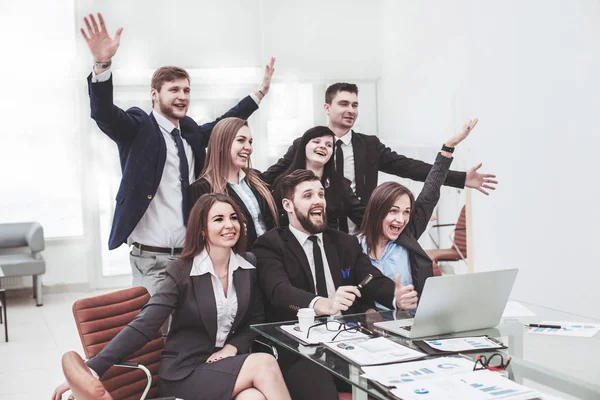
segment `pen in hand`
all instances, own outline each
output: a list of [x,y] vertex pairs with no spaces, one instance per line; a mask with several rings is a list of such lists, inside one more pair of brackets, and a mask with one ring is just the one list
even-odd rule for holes
[[373,279],[373,275],[372,274],[368,274],[367,277],[366,277],[357,285],[358,289],[362,289],[365,286]]
[[526,327],[533,328],[543,328],[558,329],[562,329],[562,326],[558,325],[537,324],[536,324],[527,324]]

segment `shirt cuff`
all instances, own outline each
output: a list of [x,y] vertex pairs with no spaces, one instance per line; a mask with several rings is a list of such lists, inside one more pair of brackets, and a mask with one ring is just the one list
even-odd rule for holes
[[111,76],[111,69],[109,68],[101,73],[97,75],[92,67],[92,80],[91,78],[92,83],[97,83],[104,82],[109,80]]
[[319,299],[324,298],[320,296],[316,296],[309,304],[309,308],[313,308],[314,310],[314,305]]
[[396,302],[396,298],[394,295],[393,300],[393,304],[394,310],[398,310],[398,308]]
[[254,100],[257,105],[260,105],[261,101],[252,91],[249,96]]

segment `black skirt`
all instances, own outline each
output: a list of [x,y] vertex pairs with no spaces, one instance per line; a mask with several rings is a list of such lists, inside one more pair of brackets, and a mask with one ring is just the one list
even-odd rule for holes
[[234,386],[241,368],[249,354],[243,354],[230,357],[228,357],[213,363],[204,363],[195,368],[193,372],[182,380],[172,381],[161,378],[159,382],[159,392],[161,396],[172,396],[187,400],[216,400],[231,399]]

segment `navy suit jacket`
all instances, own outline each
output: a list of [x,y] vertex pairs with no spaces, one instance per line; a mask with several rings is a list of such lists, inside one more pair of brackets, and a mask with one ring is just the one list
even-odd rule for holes
[[[112,77],[106,82],[91,83],[92,74],[89,74],[88,81],[91,111],[91,116],[96,122],[99,128],[117,144],[121,163],[122,177],[116,200],[115,212],[109,240],[109,249],[115,249],[125,242],[143,216],[156,193],[161,179],[166,159],[166,143],[155,118],[138,107],[133,107],[125,111],[113,104],[113,90]],[[257,103],[248,95],[231,109],[215,121],[201,125],[196,124],[194,120],[186,116],[180,121],[181,135],[191,146],[195,157],[195,177],[198,176],[204,164],[206,146],[213,128],[220,119],[228,117],[248,118],[258,107]]]

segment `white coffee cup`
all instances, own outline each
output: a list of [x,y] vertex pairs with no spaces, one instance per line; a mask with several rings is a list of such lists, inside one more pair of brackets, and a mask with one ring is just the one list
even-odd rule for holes
[[310,308],[300,308],[297,314],[299,323],[299,327],[302,332],[307,332],[310,327],[314,324],[315,316],[314,309]]

